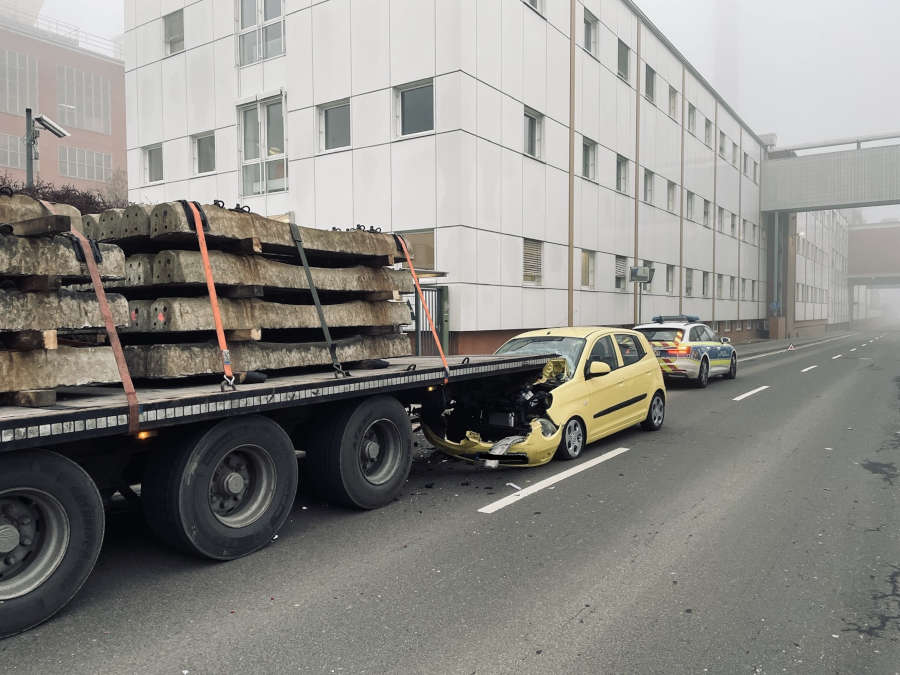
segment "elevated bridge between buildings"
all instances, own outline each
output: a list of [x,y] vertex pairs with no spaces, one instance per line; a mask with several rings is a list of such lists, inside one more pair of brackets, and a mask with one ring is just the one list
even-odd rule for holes
[[853,285],[864,285],[870,287],[900,287],[900,222],[891,222],[854,226],[849,229],[848,256],[848,284]]

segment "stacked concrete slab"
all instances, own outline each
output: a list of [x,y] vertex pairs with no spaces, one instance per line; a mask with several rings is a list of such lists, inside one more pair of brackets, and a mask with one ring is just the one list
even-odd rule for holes
[[[207,289],[207,280],[191,211],[178,201],[153,205],[135,205],[99,214],[95,231],[100,242],[116,244],[127,252],[124,280],[109,285],[129,299],[129,325],[122,331],[129,368],[135,378],[167,378],[215,374],[222,371],[222,359],[214,334],[215,324]],[[330,365],[331,361],[306,273],[301,262],[289,224],[242,210],[232,210],[216,205],[201,205],[206,222],[204,232],[221,315],[235,371],[262,371]],[[413,289],[410,273],[392,268],[397,248],[391,235],[356,229],[341,231],[298,228],[311,269],[312,284],[321,298],[325,320],[338,343],[337,356],[344,363],[408,355],[411,343],[398,327],[410,321],[408,306],[398,296]]]
[[[94,291],[71,290],[66,284],[84,284],[89,281],[89,272],[75,239],[65,233],[70,230],[82,228],[83,222],[77,210],[64,205],[44,205],[24,195],[0,195],[0,374],[0,394],[20,404],[47,403],[54,401],[56,387],[119,381],[119,377],[111,347],[101,345],[105,340],[104,320]],[[101,258],[98,268],[103,281],[114,282],[125,278],[125,256],[117,246],[101,243],[97,248]],[[128,325],[128,308],[125,296],[110,294],[108,298],[114,322],[123,326]]]

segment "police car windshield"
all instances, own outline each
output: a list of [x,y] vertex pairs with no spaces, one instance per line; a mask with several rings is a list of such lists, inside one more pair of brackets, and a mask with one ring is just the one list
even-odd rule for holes
[[552,336],[539,336],[514,338],[503,345],[497,350],[496,354],[515,354],[519,355],[530,354],[542,355],[549,354],[558,354],[566,360],[568,373],[574,373],[576,365],[579,361],[586,342],[583,338]]
[[680,340],[683,335],[683,330],[675,328],[637,328],[638,331],[645,335],[649,341],[671,341]]

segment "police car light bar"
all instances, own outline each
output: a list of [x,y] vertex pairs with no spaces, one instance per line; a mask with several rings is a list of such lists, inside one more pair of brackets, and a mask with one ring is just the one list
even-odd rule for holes
[[660,323],[672,321],[682,321],[687,323],[698,322],[700,317],[696,315],[687,315],[683,314],[681,315],[674,315],[668,316],[662,315],[653,317],[652,321],[656,323]]

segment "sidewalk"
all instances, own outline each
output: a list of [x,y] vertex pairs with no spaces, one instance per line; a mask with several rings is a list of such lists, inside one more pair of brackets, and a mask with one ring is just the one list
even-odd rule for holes
[[801,338],[797,338],[778,340],[770,340],[766,339],[743,344],[737,343],[733,343],[739,358],[759,354],[784,350],[791,344],[797,347],[843,337],[853,334],[854,331],[842,331],[819,337]]

